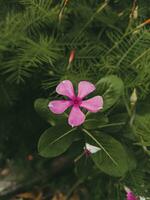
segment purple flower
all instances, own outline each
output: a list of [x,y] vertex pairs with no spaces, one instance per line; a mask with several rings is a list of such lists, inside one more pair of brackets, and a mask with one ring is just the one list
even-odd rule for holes
[[76,97],[73,86],[70,80],[65,80],[60,83],[59,84],[56,89],[56,92],[61,95],[67,96],[69,98],[66,100],[58,100],[50,101],[48,105],[49,109],[54,113],[56,114],[60,114],[64,112],[67,108],[72,107],[70,114],[69,113],[68,123],[73,127],[81,125],[85,120],[85,116],[83,112],[80,109],[80,107],[84,108],[91,112],[98,112],[103,106],[103,98],[100,96],[96,96],[87,100],[84,100],[85,97],[96,89],[94,85],[91,83],[87,81],[83,81],[79,82],[78,87],[78,93]]

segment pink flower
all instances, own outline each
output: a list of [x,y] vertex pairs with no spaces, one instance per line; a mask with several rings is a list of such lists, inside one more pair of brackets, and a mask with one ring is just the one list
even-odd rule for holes
[[138,200],[138,199],[134,194],[129,188],[125,187],[126,194],[127,200]]
[[85,120],[85,116],[83,112],[80,109],[80,107],[84,108],[91,112],[98,112],[103,106],[103,98],[100,96],[96,96],[87,100],[84,100],[85,97],[89,94],[95,90],[95,86],[91,83],[87,81],[83,81],[79,82],[78,87],[78,94],[76,97],[73,86],[70,80],[64,80],[57,86],[56,91],[58,94],[63,95],[68,97],[68,99],[66,100],[56,100],[49,102],[48,106],[51,111],[56,114],[60,114],[64,112],[67,108],[72,107],[71,111],[69,115],[68,122],[72,127],[81,125]]

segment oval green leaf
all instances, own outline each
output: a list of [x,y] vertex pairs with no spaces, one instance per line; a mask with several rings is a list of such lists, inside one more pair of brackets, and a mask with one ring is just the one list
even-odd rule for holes
[[76,128],[72,128],[69,126],[65,124],[59,124],[61,125],[57,125],[46,130],[41,136],[38,143],[38,150],[40,155],[44,157],[54,157],[59,155],[65,152],[68,148],[73,142],[74,141],[78,140],[79,138],[78,132]]
[[97,86],[97,90],[96,88],[97,93],[103,97],[104,101],[104,106],[103,110],[105,110],[109,108],[115,104],[121,96],[123,93],[124,89],[124,85],[122,80],[118,77],[114,75],[110,75],[108,76],[103,78],[98,81]]
[[124,148],[123,148],[122,144],[111,136],[106,134],[100,133],[94,133],[96,134],[92,134],[95,139],[96,143],[94,144],[92,140],[92,144],[98,147],[98,143],[99,144],[104,148],[94,154],[92,154],[92,158],[98,168],[102,171],[109,175],[119,177],[125,175],[125,174],[128,170],[128,160],[127,155]]

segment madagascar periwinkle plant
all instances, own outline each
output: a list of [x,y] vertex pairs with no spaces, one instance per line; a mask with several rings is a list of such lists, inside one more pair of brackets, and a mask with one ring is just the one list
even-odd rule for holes
[[[129,189],[124,185],[129,184],[126,180],[126,178],[131,171],[136,169],[137,164],[135,155],[134,155],[132,142],[137,140],[139,143],[141,140],[137,133],[137,127],[136,123],[140,120],[139,116],[135,115],[135,109],[138,97],[136,89],[134,89],[130,96],[126,97],[125,87],[123,81],[117,75],[109,75],[102,78],[96,83],[94,84],[87,80],[80,80],[78,84],[73,86],[72,80],[61,80],[58,84],[56,88],[57,97],[49,99],[40,98],[35,101],[35,110],[51,125],[41,136],[38,143],[38,150],[40,155],[47,158],[51,158],[59,156],[62,154],[70,157],[74,163],[75,172],[79,178],[83,181],[95,176],[97,174],[105,173],[111,177],[116,177],[120,182],[122,189],[125,188],[127,200],[137,200],[145,197],[138,197]],[[146,152],[149,153],[148,149],[143,146]],[[68,63],[70,65],[72,61]]]
[[[38,113],[47,120],[50,126],[41,136],[38,143],[38,151],[41,156],[49,158],[56,157],[62,154],[66,154],[69,155],[74,163],[76,173],[80,179],[85,180],[89,177],[95,176],[95,174],[104,173],[112,177],[117,177],[122,179],[120,182],[123,188],[126,183],[125,177],[127,177],[130,172],[136,168],[136,160],[132,148],[132,141],[135,141],[135,138],[140,141],[137,136],[135,124],[139,117],[135,116],[135,106],[137,102],[137,93],[135,88],[133,91],[127,102],[127,98],[125,98],[125,90],[123,81],[118,77],[114,75],[109,75],[99,80],[95,85],[92,83],[86,80],[79,81],[77,89],[74,90],[73,83],[69,80],[64,80],[59,83],[56,88],[56,93],[61,97],[56,100],[55,99],[37,99],[35,102],[35,108]],[[125,186],[126,196],[127,200],[137,200],[145,197],[136,197],[132,191]],[[145,149],[148,154],[148,150],[145,146]]]
[[[121,114],[117,119],[116,116],[110,115],[117,106],[121,106],[124,93],[124,85],[122,80],[118,77],[114,75],[110,75],[99,80],[95,85],[86,80],[79,82],[77,95],[76,95],[70,80],[64,80],[60,82],[56,88],[57,93],[64,96],[64,99],[58,100],[37,99],[35,102],[35,109],[50,123],[50,127],[43,133],[39,140],[38,147],[39,154],[45,157],[55,157],[67,152],[67,151],[73,144],[77,145],[71,150],[74,151],[74,158],[77,164],[83,160],[86,155],[89,155],[87,162],[92,159],[92,165],[91,167],[113,176],[119,177],[123,176],[134,166],[130,165],[130,159],[126,150],[125,143],[123,144],[109,133],[110,128],[115,131],[126,125],[126,121],[128,117],[126,113],[124,113],[123,118]],[[90,95],[91,92],[95,97],[87,98]],[[71,111],[68,110],[71,106]]]
[[[125,186],[126,182],[131,171],[136,169],[137,163],[134,153],[133,142],[137,141],[137,145],[141,145],[146,154],[150,155],[150,151],[147,147],[147,135],[141,135],[140,128],[145,129],[145,126],[141,126],[141,117],[136,114],[136,109],[138,97],[136,88],[134,88],[132,92],[128,91],[122,79],[116,75],[107,75],[99,80],[94,84],[87,80],[79,80],[78,84],[76,84],[75,91],[71,80],[67,79],[59,81],[56,88],[57,98],[62,98],[56,100],[54,96],[50,99],[37,99],[35,102],[35,108],[39,114],[47,120],[51,127],[46,130],[40,137],[38,145],[38,151],[41,156],[50,158],[65,154],[69,155],[74,162],[75,166],[75,171],[77,175],[82,181],[95,176],[95,174],[104,173],[112,177],[117,177],[119,181],[119,185],[123,188],[125,188],[127,200],[145,200],[145,197],[135,195],[130,189]],[[67,71],[69,71],[75,56],[75,50],[72,50],[68,62]]]

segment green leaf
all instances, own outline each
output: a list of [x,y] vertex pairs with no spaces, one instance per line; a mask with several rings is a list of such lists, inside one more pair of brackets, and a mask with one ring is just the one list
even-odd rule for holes
[[128,167],[131,172],[133,170],[136,169],[137,164],[136,159],[134,155],[134,152],[126,146],[125,145],[126,154],[127,152],[127,157]]
[[92,129],[95,129],[102,125],[104,125],[108,123],[108,118],[103,114],[99,112],[97,113],[90,113],[87,117],[83,125],[83,127],[86,129],[90,129],[88,130]]
[[52,125],[56,125],[59,122],[63,120],[65,120],[65,116],[63,115],[56,115],[51,112],[48,107],[48,104],[50,100],[49,99],[39,98],[40,99],[36,99],[34,103],[34,107],[36,111],[41,117],[47,121]]
[[[98,168],[102,171],[112,176],[120,177],[121,176],[125,175],[125,174],[128,170],[128,160],[127,155],[123,147],[120,142],[115,139],[111,136],[106,134],[101,133],[97,132],[99,133],[94,133],[93,136],[97,142],[93,143],[93,145],[98,146],[98,143],[100,143],[103,148],[101,150],[94,154],[92,154],[92,158]],[[91,145],[91,143],[88,138],[88,141]]]
[[103,110],[105,110],[109,108],[115,104],[119,99],[123,93],[124,89],[124,85],[121,79],[114,75],[110,75],[108,76],[103,78],[98,81],[97,86],[97,91],[99,95],[103,96],[104,100],[104,106]]
[[41,136],[38,143],[38,150],[40,155],[44,157],[54,157],[59,155],[65,152],[71,144],[75,141],[79,139],[78,130],[77,132],[76,128],[72,128],[68,125],[64,124],[59,124],[59,125],[52,127],[46,130]]

